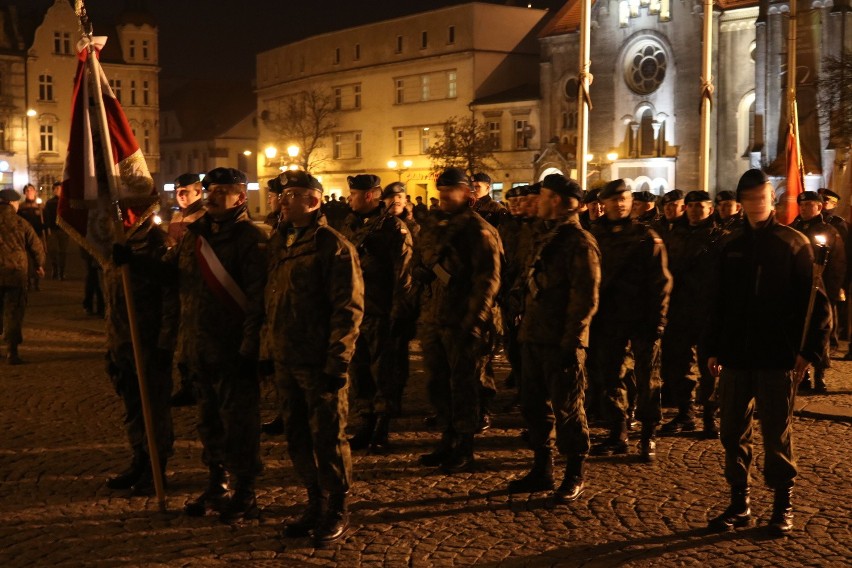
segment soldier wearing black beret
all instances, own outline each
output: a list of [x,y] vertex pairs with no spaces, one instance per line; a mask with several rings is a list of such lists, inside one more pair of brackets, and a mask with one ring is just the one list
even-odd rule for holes
[[685,212],[684,191],[679,189],[675,189],[664,193],[660,200],[662,204],[663,214],[654,222],[652,226],[665,241],[668,234],[672,229],[677,220],[682,218]]
[[658,212],[656,206],[656,201],[657,197],[649,191],[646,190],[642,191],[637,191],[632,193],[633,201],[633,209],[631,215],[634,220],[639,223],[645,224],[650,226],[658,217]]
[[715,199],[715,210],[713,215],[716,223],[723,229],[728,231],[732,231],[740,227],[744,221],[741,205],[738,200],[735,192],[727,190],[717,192]]

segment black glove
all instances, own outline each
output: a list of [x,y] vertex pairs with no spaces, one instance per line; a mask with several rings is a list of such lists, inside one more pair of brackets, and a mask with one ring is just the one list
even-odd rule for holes
[[258,360],[257,366],[258,370],[258,374],[262,377],[268,377],[274,375],[274,362],[269,359]]
[[117,266],[122,266],[131,262],[133,255],[132,248],[128,245],[122,245],[115,242],[112,249],[112,261]]
[[256,359],[245,356],[241,354],[238,354],[237,359],[237,364],[240,375],[246,377],[256,378],[258,370],[258,363]]
[[345,386],[347,381],[346,376],[340,376],[332,375],[324,372],[320,374],[320,378],[324,391],[330,393],[336,393]]

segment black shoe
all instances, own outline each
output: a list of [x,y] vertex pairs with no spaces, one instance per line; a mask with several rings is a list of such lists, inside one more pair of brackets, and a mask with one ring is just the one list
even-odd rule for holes
[[811,392],[813,389],[812,384],[810,378],[806,378],[799,383],[798,390],[800,392]]
[[313,541],[315,546],[320,547],[324,547],[337,541],[344,536],[349,527],[349,517],[346,505],[346,493],[334,494],[329,496],[327,509],[312,532]]
[[668,434],[674,434],[682,432],[691,432],[696,430],[696,424],[694,418],[689,416],[685,417],[678,415],[671,420],[660,427],[660,432]]
[[421,465],[428,467],[437,467],[443,464],[452,454],[454,436],[452,432],[444,432],[436,449],[432,452],[420,456],[418,460]]
[[436,428],[438,423],[437,415],[431,415],[426,417],[423,421],[424,425],[427,429],[431,430]]
[[272,436],[280,435],[284,434],[284,423],[283,418],[280,414],[271,421],[263,423],[261,426],[262,433]]
[[552,490],[554,486],[553,471],[553,460],[551,451],[547,449],[535,451],[533,467],[526,475],[520,478],[513,480],[508,483],[508,490],[512,493],[528,493]]
[[197,399],[191,387],[182,385],[180,389],[171,397],[171,407],[183,407],[196,405]]
[[584,492],[585,488],[583,479],[572,476],[564,479],[552,496],[552,502],[556,504],[562,504],[574,501]]
[[216,511],[221,511],[227,501],[227,477],[224,468],[221,464],[216,464],[210,467],[209,474],[208,486],[205,491],[194,500],[186,503],[183,511],[189,516],[197,517],[204,516],[208,509]]
[[147,461],[147,456],[143,455],[135,455],[131,464],[127,469],[118,475],[107,480],[106,484],[107,488],[114,490],[124,490],[131,489],[142,477],[147,472],[150,477],[150,465]]
[[[131,496],[152,496],[156,494],[156,489],[152,472],[149,466],[136,483],[131,488]],[[164,490],[166,486],[166,480],[165,473],[162,473],[162,479]],[[165,465],[160,466],[165,470]]]
[[724,532],[732,530],[736,528],[748,526],[751,522],[751,517],[749,493],[749,487],[740,487],[731,489],[731,501],[727,509],[720,515],[712,519],[708,523],[708,530],[715,532]]
[[769,533],[773,536],[780,537],[786,536],[792,532],[793,528],[793,517],[791,500],[792,496],[792,488],[775,489],[773,505],[773,511],[768,526]]
[[654,438],[644,438],[640,440],[639,448],[640,452],[640,460],[647,463],[654,461],[656,458],[656,443]]
[[628,453],[628,443],[624,440],[608,438],[602,442],[593,445],[590,450],[590,455],[599,456],[623,455]]
[[390,415],[384,414],[379,414],[376,420],[375,427],[370,440],[368,450],[369,454],[383,454],[387,452],[389,444],[389,435]]
[[326,499],[319,487],[308,488],[308,504],[306,509],[298,519],[285,525],[284,533],[286,537],[295,538],[306,537],[310,535],[310,531],[315,528],[323,516],[326,508]]
[[442,471],[447,474],[453,474],[468,471],[474,463],[475,460],[473,450],[473,434],[461,435],[458,443],[447,458],[442,462],[441,467]]
[[260,513],[257,503],[253,483],[245,482],[237,481],[237,487],[222,508],[219,518],[222,523],[231,523],[248,519],[255,519],[259,517]]
[[704,421],[702,433],[702,436],[704,439],[711,440],[719,439],[720,433],[715,421],[711,419],[708,421]]
[[364,416],[363,421],[361,425],[353,436],[349,440],[350,451],[356,451],[365,449],[368,447],[374,431],[377,419],[375,414],[370,413],[370,414]]

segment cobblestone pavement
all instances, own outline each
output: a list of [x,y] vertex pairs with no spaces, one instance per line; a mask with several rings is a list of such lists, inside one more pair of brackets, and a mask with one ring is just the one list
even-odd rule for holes
[[[797,531],[788,539],[773,540],[764,534],[772,497],[755,478],[754,505],[758,526],[715,536],[703,530],[708,519],[726,504],[720,443],[689,436],[660,438],[656,464],[640,465],[635,456],[590,459],[586,493],[574,504],[548,509],[542,494],[508,496],[505,481],[527,469],[531,456],[519,438],[521,422],[516,412],[496,415],[495,426],[477,440],[478,467],[471,473],[449,476],[417,466],[415,458],[438,439],[420,427],[426,412],[424,381],[417,360],[406,398],[406,416],[393,426],[393,451],[385,456],[355,455],[351,532],[339,546],[315,551],[306,539],[283,539],[281,522],[298,512],[304,499],[280,438],[263,438],[264,471],[257,494],[264,511],[260,520],[233,527],[220,524],[215,518],[188,518],[179,512],[186,499],[201,490],[205,477],[191,409],[175,409],[177,450],[169,465],[168,513],[159,513],[156,499],[131,498],[104,488],[105,477],[124,468],[130,457],[122,431],[120,404],[103,371],[103,322],[85,317],[80,307],[81,281],[64,282],[48,282],[31,297],[22,355],[30,363],[18,367],[0,366],[0,566],[237,565],[278,566],[317,565],[451,566],[476,564],[486,566],[836,566],[852,564],[852,494],[849,463],[852,423],[797,417],[795,436],[801,470],[795,501]],[[851,363],[837,361],[829,376],[829,386],[847,393],[827,395],[826,400],[849,396]],[[274,412],[268,387],[264,416]],[[502,392],[498,406],[507,406],[510,394]],[[756,449],[757,464],[763,463],[760,445]]]

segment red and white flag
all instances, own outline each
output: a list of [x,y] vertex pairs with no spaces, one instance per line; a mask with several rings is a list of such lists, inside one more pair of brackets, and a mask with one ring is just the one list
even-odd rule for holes
[[[83,39],[78,45],[78,63],[73,93],[70,135],[63,177],[63,190],[59,200],[58,213],[60,226],[103,265],[108,260],[114,237],[114,207],[107,176],[112,176],[116,181],[118,202],[124,211],[134,209],[135,214],[129,216],[133,223],[125,223],[126,230],[133,231],[156,207],[158,199],[154,184],[138,142],[98,60],[98,56],[106,41],[106,37],[96,37],[91,41],[95,49],[90,53],[88,39]],[[104,139],[98,126],[101,109],[105,112],[110,146],[114,164],[105,164]],[[97,101],[97,85],[95,81],[100,85],[101,97]]]

